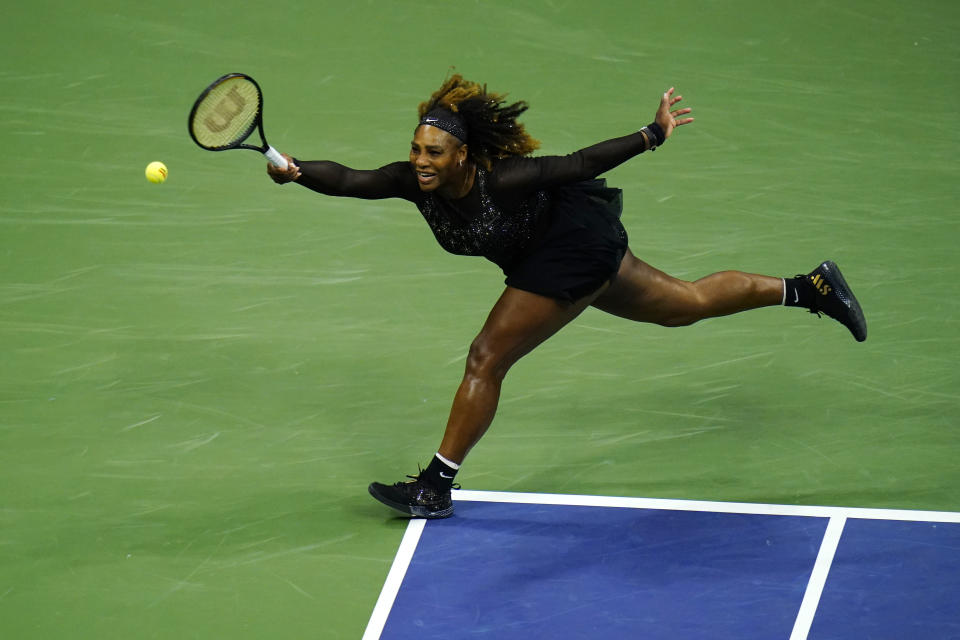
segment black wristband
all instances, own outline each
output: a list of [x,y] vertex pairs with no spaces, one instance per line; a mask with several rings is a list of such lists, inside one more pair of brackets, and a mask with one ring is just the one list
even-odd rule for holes
[[665,135],[663,129],[655,121],[649,125],[643,127],[640,131],[643,133],[647,140],[647,151],[655,151],[657,147],[661,145],[665,139]]
[[656,146],[660,146],[664,143],[666,138],[665,133],[662,127],[655,121],[645,127],[649,131],[653,133],[656,138]]

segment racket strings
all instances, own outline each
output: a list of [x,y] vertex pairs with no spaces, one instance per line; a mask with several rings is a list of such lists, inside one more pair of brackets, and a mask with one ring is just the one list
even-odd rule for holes
[[212,149],[229,147],[241,142],[253,131],[260,108],[261,102],[259,90],[254,83],[243,77],[232,77],[213,87],[196,107],[191,125],[194,136],[200,145]]

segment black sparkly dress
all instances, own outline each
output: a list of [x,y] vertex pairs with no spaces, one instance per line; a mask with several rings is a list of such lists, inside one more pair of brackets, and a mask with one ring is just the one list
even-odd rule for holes
[[465,197],[453,200],[420,190],[414,169],[409,162],[395,162],[374,170],[354,170],[330,161],[297,161],[302,173],[298,183],[322,194],[370,199],[401,198],[415,203],[442,247],[453,254],[485,257],[502,268],[509,286],[570,303],[596,290],[615,275],[627,248],[627,235],[619,219],[622,212],[622,193],[596,177],[644,151],[646,145],[641,133],[637,133],[602,142],[565,156],[515,157],[497,161],[489,172],[478,167],[473,187]]

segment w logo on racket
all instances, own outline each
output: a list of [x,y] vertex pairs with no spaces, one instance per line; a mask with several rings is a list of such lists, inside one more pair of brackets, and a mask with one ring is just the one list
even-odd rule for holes
[[[233,86],[229,91],[214,107],[214,113],[207,116],[203,121],[205,126],[211,131],[217,133],[224,131],[232,122],[235,117],[241,114],[248,103],[246,99],[241,95],[237,87]],[[222,119],[218,122],[217,115],[221,116]]]

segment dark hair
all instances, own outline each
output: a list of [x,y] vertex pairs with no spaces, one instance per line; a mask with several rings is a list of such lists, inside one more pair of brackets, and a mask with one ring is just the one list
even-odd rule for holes
[[489,170],[494,160],[514,156],[526,155],[539,148],[540,143],[527,134],[523,124],[517,122],[517,118],[529,108],[525,101],[506,104],[505,95],[487,92],[486,86],[466,80],[457,73],[448,79],[428,100],[420,104],[418,111],[420,118],[437,108],[443,108],[458,114],[465,122],[468,134],[468,154],[473,161]]

